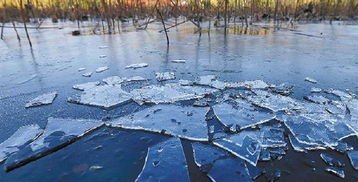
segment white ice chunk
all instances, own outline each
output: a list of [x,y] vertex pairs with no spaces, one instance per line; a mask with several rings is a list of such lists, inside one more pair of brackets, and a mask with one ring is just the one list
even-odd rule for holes
[[171,62],[176,63],[185,63],[187,61],[183,59],[174,59],[176,60],[172,60]]
[[289,138],[291,145],[295,151],[302,152],[307,152],[307,150],[318,150],[323,149],[321,150],[327,149],[318,145],[311,145],[299,142],[293,135],[289,135]]
[[43,130],[36,124],[32,125],[28,125],[20,127],[15,133],[6,140],[0,144],[0,163],[4,161],[9,156],[14,153],[18,151],[20,147],[32,141],[33,140],[42,133]]
[[347,102],[354,98],[354,96],[346,92],[338,90],[330,89],[325,92],[338,96],[341,100],[341,101],[346,102]]
[[104,67],[100,67],[95,70],[97,73],[100,73],[105,71],[109,69],[109,67],[105,66]]
[[317,88],[313,87],[312,89],[311,87],[311,92],[314,93],[318,93],[324,91],[320,88]]
[[103,82],[104,82],[109,85],[117,85],[123,83],[126,79],[125,77],[113,76],[109,77],[108,77],[104,79],[103,78]]
[[78,71],[80,72],[86,70],[86,68],[79,68]]
[[125,67],[127,69],[131,68],[135,69],[139,68],[148,67],[148,64],[146,63],[138,63],[136,64],[132,64]]
[[27,102],[25,106],[26,108],[39,106],[43,105],[47,105],[52,103],[56,97],[57,96],[57,92],[49,92],[51,93],[47,93],[39,96]]
[[225,87],[225,83],[217,80],[215,75],[207,75],[205,76],[200,76],[194,83],[198,85],[208,86],[218,89],[224,89]]
[[143,110],[130,115],[119,118],[109,122],[111,126],[129,129],[142,130],[155,132],[168,134],[174,136],[184,138],[191,140],[202,141],[208,141],[208,132],[207,123],[205,117],[210,108],[206,107],[188,107],[172,105],[157,105]]
[[335,175],[341,178],[345,178],[345,174],[343,170],[335,167],[330,166],[325,169],[326,171]]
[[175,83],[169,83],[171,84],[166,84],[162,86],[149,86],[143,87],[139,89],[134,89],[131,93],[133,96],[133,100],[139,104],[149,103],[153,103],[157,104],[162,103],[173,103],[179,101],[197,99],[203,98],[204,96],[212,93],[218,90],[214,89],[208,88],[205,88],[197,86],[183,86],[179,84]]
[[252,81],[236,82],[225,82],[225,87],[228,88],[240,88],[257,89],[265,89],[271,86],[265,82],[261,80],[254,80]]
[[175,77],[175,73],[173,72],[156,72],[155,75],[156,79],[159,81],[173,80],[177,77]]
[[310,82],[315,84],[316,82],[317,84],[317,80],[314,79],[309,77],[307,77],[306,76],[305,81]]
[[130,82],[135,81],[145,81],[149,80],[140,76],[132,76],[134,77],[127,78],[126,81]]
[[99,85],[100,85],[100,82],[96,81],[98,82],[89,82],[81,84],[74,85],[73,88],[74,89],[80,90],[83,91],[89,89],[90,89]]
[[89,89],[84,90],[81,94],[73,96],[68,98],[68,102],[86,105],[97,106],[107,108],[113,107],[117,105],[123,104],[129,102],[131,99],[131,95],[127,92],[122,89],[120,85],[114,85],[116,86],[108,85],[101,85],[99,86],[93,87]]
[[148,148],[148,152],[146,157],[144,166],[141,172],[137,178],[135,182],[148,182],[171,181],[175,181],[190,182],[190,178],[189,176],[187,163],[181,143],[180,139],[176,138],[171,138],[165,141]]
[[87,77],[91,77],[93,73],[94,72],[88,72],[83,74],[82,75],[82,76]]
[[321,95],[313,95],[309,96],[305,96],[304,98],[309,101],[314,103],[321,104],[327,104],[330,100],[325,97]]

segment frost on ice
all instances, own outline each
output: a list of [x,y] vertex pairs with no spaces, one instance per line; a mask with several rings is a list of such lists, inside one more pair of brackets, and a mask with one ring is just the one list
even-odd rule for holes
[[56,97],[57,96],[57,92],[49,92],[51,93],[47,93],[39,96],[27,102],[25,106],[26,108],[39,106],[43,105],[47,105],[52,103]]
[[179,138],[171,138],[165,141],[148,148],[147,156],[146,157],[144,166],[141,172],[137,178],[135,182],[147,182],[170,181],[179,181],[188,182],[190,181],[187,164],[183,149]]
[[175,77],[175,73],[173,72],[156,72],[155,75],[156,79],[159,81],[173,80],[177,77]]
[[272,120],[274,117],[274,115],[268,112],[260,111],[258,111],[256,107],[244,100],[240,99],[236,99],[235,102],[237,104],[236,107],[228,103],[221,103],[213,106],[214,113],[221,123],[228,127],[233,126],[238,129],[243,129]]
[[347,152],[349,159],[354,169],[358,170],[358,151],[356,150],[351,151]]
[[134,69],[148,67],[148,64],[146,63],[138,63],[136,64],[132,64],[125,67],[127,69],[131,68]]
[[142,130],[155,132],[168,134],[174,136],[188,139],[192,140],[203,141],[208,141],[208,134],[207,123],[205,119],[206,115],[210,108],[196,107],[190,107],[171,105],[157,105],[150,108],[145,109],[128,116],[126,116],[110,121],[110,125],[112,126],[130,129]]
[[147,86],[143,87],[139,89],[134,89],[131,93],[133,96],[133,100],[139,104],[149,103],[153,103],[157,104],[162,103],[174,103],[174,102],[187,100],[198,99],[202,98],[206,95],[210,94],[218,90],[214,89],[208,88],[205,88],[197,86],[183,86],[177,83],[170,83],[162,86],[153,86],[155,85]]
[[4,161],[7,157],[16,152],[20,149],[18,148],[27,144],[33,140],[42,133],[43,130],[36,124],[34,125],[28,125],[20,127],[15,133],[6,140],[0,144],[0,163]]
[[95,70],[97,73],[100,73],[105,71],[109,69],[109,67],[105,66],[104,67],[100,67]]
[[103,123],[99,121],[93,120],[85,120],[67,119],[53,118],[49,118],[46,126],[42,135],[28,145],[9,157],[5,164],[5,167],[7,171],[21,166],[27,163],[47,155],[53,151],[55,151],[73,142],[87,133],[101,126]]

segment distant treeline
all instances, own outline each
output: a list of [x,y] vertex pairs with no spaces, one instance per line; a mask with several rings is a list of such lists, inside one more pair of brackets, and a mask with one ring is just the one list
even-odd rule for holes
[[273,19],[282,21],[287,20],[351,20],[357,18],[358,12],[358,0],[0,0],[0,22],[39,20],[39,19],[50,18],[55,22],[61,19],[65,19],[83,21],[93,18],[111,19],[115,20],[136,19],[142,19],[156,16],[155,9],[160,9],[164,18],[185,16],[187,18],[203,20],[208,19],[223,19],[225,16],[229,21],[236,18],[240,19],[249,18],[252,20],[258,20]]

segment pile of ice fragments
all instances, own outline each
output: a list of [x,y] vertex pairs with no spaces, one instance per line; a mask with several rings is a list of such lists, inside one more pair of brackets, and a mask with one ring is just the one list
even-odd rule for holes
[[[342,140],[350,136],[358,136],[358,100],[355,94],[344,91],[312,88],[312,93],[300,100],[290,97],[294,87],[286,84],[277,85],[269,84],[261,80],[238,82],[226,82],[218,80],[215,75],[201,76],[194,80],[181,80],[174,82],[175,76],[173,72],[155,73],[156,78],[162,84],[154,85],[146,85],[129,90],[123,89],[124,85],[133,82],[145,82],[149,80],[138,76],[129,78],[116,76],[110,77],[97,82],[90,82],[73,86],[79,93],[68,98],[68,102],[105,108],[111,108],[131,102],[136,102],[139,106],[146,105],[146,107],[126,116],[106,121],[63,119],[49,118],[47,126],[43,129],[36,125],[22,126],[9,138],[0,145],[0,161],[5,161],[5,169],[9,171],[48,154],[76,141],[87,133],[103,125],[121,128],[154,132],[174,137],[149,148],[142,172],[138,176],[137,181],[165,181],[172,179],[181,179],[181,181],[190,181],[187,164],[180,139],[191,140],[195,162],[200,169],[204,172],[214,181],[252,181],[263,172],[256,164],[260,161],[279,160],[284,156],[290,145],[296,152],[307,152],[311,150],[321,150],[330,149],[347,154],[353,167],[358,170],[358,152]],[[328,165],[326,170],[342,178],[345,177],[341,162],[322,152],[321,157]]]

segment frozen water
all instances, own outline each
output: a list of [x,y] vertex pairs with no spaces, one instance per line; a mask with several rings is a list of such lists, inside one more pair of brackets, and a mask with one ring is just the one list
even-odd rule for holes
[[46,126],[42,135],[28,145],[9,157],[5,164],[6,170],[11,170],[15,168],[26,164],[27,163],[47,155],[53,151],[55,151],[73,142],[87,133],[101,126],[103,123],[99,121],[93,120],[66,119],[56,118],[49,118]]
[[32,141],[33,140],[42,133],[43,130],[36,124],[32,125],[28,125],[20,127],[15,133],[6,140],[0,144],[0,163],[1,163],[10,155],[18,151],[20,147]]
[[314,103],[321,104],[327,104],[330,100],[323,96],[319,95],[313,95],[309,96],[305,96],[304,98],[309,101]]
[[284,84],[281,84],[277,86],[276,86],[272,89],[274,93],[276,93],[287,96],[288,95],[290,95],[293,91],[293,87],[295,86],[287,84],[283,83]]
[[273,119],[274,119],[274,115],[270,113],[262,111],[261,112],[256,109],[253,105],[244,100],[240,99],[236,99],[237,106],[235,107],[232,105],[227,103],[223,103],[217,104],[213,106],[214,113],[221,123],[228,127],[234,125],[235,128],[242,129],[250,127],[267,122]]
[[170,62],[177,63],[185,63],[187,61],[183,59],[175,59],[177,60],[173,60]]
[[144,166],[141,172],[137,178],[135,182],[148,182],[171,181],[179,181],[188,182],[190,181],[187,164],[183,149],[179,138],[171,138],[165,141],[148,148],[147,156],[146,157]]
[[155,75],[156,79],[159,81],[173,80],[177,77],[175,77],[175,73],[173,72],[156,72]]
[[162,103],[173,103],[179,101],[197,99],[203,98],[204,96],[212,93],[218,90],[214,89],[208,88],[205,88],[197,86],[183,86],[179,84],[175,83],[169,83],[171,84],[166,84],[162,86],[149,86],[143,87],[139,89],[134,89],[131,93],[133,96],[133,100],[139,104],[149,103],[153,103],[157,104]]
[[134,77],[127,78],[126,81],[130,82],[135,81],[145,81],[149,80],[140,76],[132,76]]
[[225,87],[228,88],[239,88],[256,89],[265,89],[271,86],[267,84],[267,83],[261,80],[255,80],[251,81],[237,82],[225,82]]
[[200,107],[205,107],[209,106],[209,102],[212,101],[210,98],[203,98],[201,99],[200,99],[194,102],[193,105],[193,106]]
[[47,93],[39,96],[27,102],[25,106],[26,108],[39,106],[43,105],[47,105],[52,103],[56,97],[57,96],[57,92],[49,92],[51,93]]
[[195,143],[192,143],[193,152],[194,160],[197,166],[201,168],[201,170],[206,171],[208,170],[209,165],[212,165],[216,160],[229,156],[229,153],[224,150],[221,149],[213,146],[207,145],[202,144],[198,142],[193,142]]
[[74,85],[73,88],[74,89],[76,89],[82,91],[90,89],[99,85],[100,85],[100,82],[96,81],[98,82],[89,82],[81,84]]
[[320,88],[317,88],[313,87],[312,89],[311,87],[311,92],[314,93],[318,93],[324,91]]
[[100,67],[95,70],[97,73],[100,73],[105,71],[109,69],[109,67],[105,66],[104,67]]
[[80,72],[86,70],[86,68],[79,68],[78,71]]
[[207,123],[205,117],[210,108],[206,107],[199,107],[168,105],[156,105],[154,106],[135,113],[128,116],[122,117],[109,122],[111,126],[124,128],[128,129],[132,129],[149,131],[167,134],[191,140],[202,141],[208,141],[208,132]]
[[280,95],[276,95],[266,91],[262,90],[254,90],[255,95],[251,95],[247,97],[246,96],[247,100],[256,105],[260,107],[268,109],[274,112],[290,110],[291,109],[296,109],[300,108],[298,102],[290,97]]
[[309,77],[307,77],[306,76],[305,81],[310,82],[316,84],[317,82],[318,81],[314,79]]
[[291,135],[290,133],[289,138],[291,145],[295,151],[302,152],[307,152],[307,150],[316,150],[323,149],[321,150],[325,149],[325,148],[318,145],[312,145],[304,143],[302,143],[296,139],[293,135]]
[[148,64],[146,63],[138,63],[136,64],[132,64],[125,67],[127,69],[131,68],[135,69],[139,68],[148,67]]
[[94,72],[88,72],[83,74],[82,75],[82,76],[87,77],[91,77],[93,73]]
[[326,153],[321,153],[320,156],[323,161],[330,166],[340,167],[344,167],[345,165],[338,160],[336,159],[334,159],[334,157]]
[[85,89],[81,94],[73,96],[68,98],[68,102],[86,105],[97,106],[107,108],[113,107],[120,104],[123,104],[130,101],[131,99],[131,95],[127,92],[122,89],[120,85],[114,85],[116,86],[108,85],[100,85],[87,89]]
[[358,151],[356,150],[351,151],[347,152],[347,154],[349,158],[353,168],[357,170],[358,170]]
[[252,181],[252,179],[250,175],[246,166],[245,161],[241,160],[240,158],[236,158],[232,159],[233,158],[229,158],[227,159],[217,160],[212,167],[208,174],[212,181],[223,182],[244,181]]
[[345,174],[343,170],[335,167],[330,166],[325,169],[326,171],[335,175],[341,178],[345,178]]
[[110,76],[112,77],[108,77],[104,79],[103,78],[103,82],[107,83],[106,84],[114,86],[114,85],[118,85],[122,83],[126,80],[126,78],[117,76]]
[[204,76],[200,76],[194,83],[198,85],[207,86],[208,86],[218,89],[224,89],[225,87],[225,83],[217,80],[215,75],[208,75]]
[[342,101],[347,102],[354,98],[355,97],[350,94],[340,90],[330,89],[325,92],[338,96],[341,100]]

